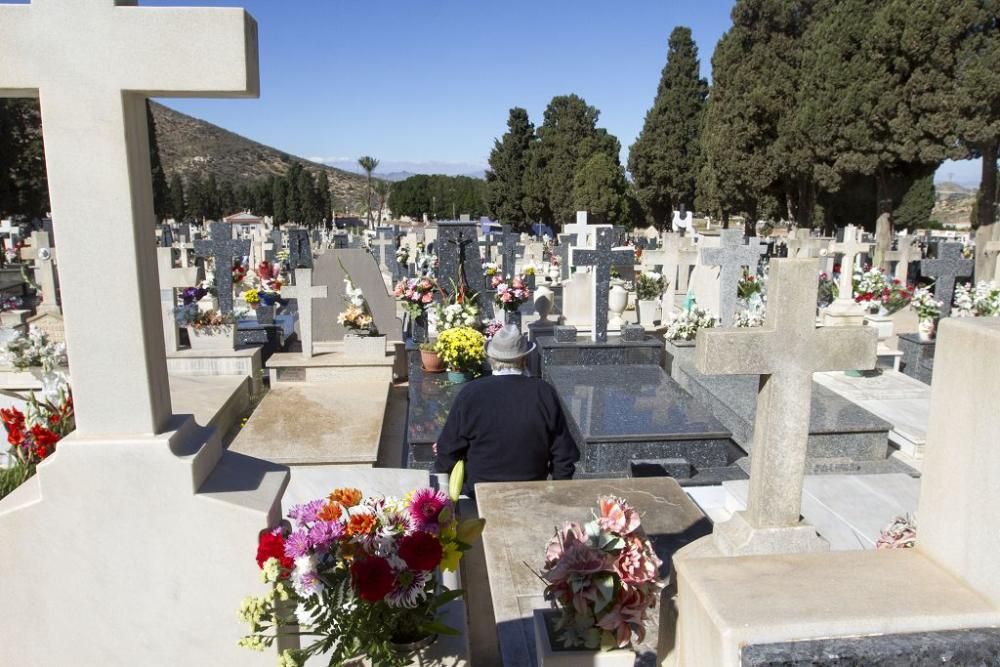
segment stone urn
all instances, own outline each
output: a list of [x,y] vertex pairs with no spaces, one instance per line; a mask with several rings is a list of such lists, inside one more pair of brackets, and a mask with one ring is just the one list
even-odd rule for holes
[[655,322],[661,319],[661,301],[654,299],[637,300],[636,304],[639,324],[645,327],[651,327],[655,326]]
[[628,304],[628,293],[621,282],[612,281],[612,286],[609,293],[609,298],[608,307],[612,316],[608,323],[609,327],[620,328],[624,323],[622,316],[626,309]]
[[554,305],[554,292],[548,286],[543,284],[536,289],[534,295],[534,302],[535,310],[539,317],[538,322],[544,323],[548,323],[548,316],[551,312]]

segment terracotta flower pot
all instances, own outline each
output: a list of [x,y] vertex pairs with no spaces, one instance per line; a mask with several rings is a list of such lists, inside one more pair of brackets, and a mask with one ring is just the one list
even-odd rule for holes
[[422,367],[425,372],[432,373],[440,373],[445,371],[444,363],[437,353],[433,351],[420,350]]

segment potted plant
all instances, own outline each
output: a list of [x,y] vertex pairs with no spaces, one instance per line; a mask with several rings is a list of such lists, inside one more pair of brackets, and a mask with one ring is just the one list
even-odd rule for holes
[[635,659],[632,644],[643,640],[649,610],[654,609],[663,585],[658,572],[661,564],[641,526],[638,513],[621,497],[603,496],[598,499],[598,510],[593,520],[582,526],[575,522],[564,522],[546,546],[545,561],[540,576],[545,583],[544,597],[555,609],[535,610],[534,617],[537,654],[540,667],[594,665],[631,667]]
[[936,331],[936,322],[940,315],[940,310],[943,304],[934,298],[933,293],[927,288],[923,287],[916,289],[910,302],[909,307],[916,312],[918,319],[918,334],[921,341],[929,341],[934,339]]
[[513,277],[496,275],[491,278],[490,285],[495,292],[494,299],[495,304],[504,311],[506,323],[521,327],[521,315],[519,311],[520,307],[532,298],[532,293],[527,276],[522,275]]
[[640,272],[636,277],[636,295],[639,324],[651,327],[660,319],[661,309],[661,298],[669,283],[661,273],[649,271],[651,272]]
[[222,313],[214,309],[204,311],[198,308],[197,303],[183,304],[175,308],[175,315],[178,325],[187,328],[191,350],[216,351],[233,350],[236,342],[236,319],[233,313]]
[[436,350],[436,344],[432,342],[424,342],[419,345],[422,369],[426,372],[431,373],[441,373],[446,370],[444,362],[438,354]]
[[480,372],[485,355],[485,335],[470,327],[457,327],[445,331],[440,334],[435,344],[435,349],[447,368],[449,381],[456,384],[466,382]]
[[290,508],[287,523],[260,534],[256,559],[268,588],[265,594],[244,599],[239,614],[250,630],[239,645],[252,650],[263,650],[284,634],[315,637],[315,641],[303,648],[282,651],[279,663],[290,667],[304,665],[312,656],[320,656],[325,664],[340,667],[365,658],[373,664],[397,667],[411,663],[413,652],[432,643],[439,634],[458,634],[439,620],[442,607],[462,595],[462,590],[450,590],[439,581],[438,570],[455,571],[463,554],[480,536],[484,522],[479,518],[458,522],[453,501],[444,492],[430,488],[418,489],[405,497],[365,496],[356,488],[339,488],[324,498]]

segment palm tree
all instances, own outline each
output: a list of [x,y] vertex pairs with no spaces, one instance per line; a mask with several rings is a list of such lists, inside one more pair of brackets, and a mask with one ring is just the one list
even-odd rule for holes
[[358,159],[359,166],[366,172],[367,178],[367,221],[369,229],[373,227],[372,206],[372,174],[379,164],[379,160],[371,156],[363,156]]

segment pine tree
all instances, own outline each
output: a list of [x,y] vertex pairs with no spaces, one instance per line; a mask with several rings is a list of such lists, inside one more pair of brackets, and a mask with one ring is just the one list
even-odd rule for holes
[[210,220],[219,220],[222,216],[219,195],[219,190],[215,174],[210,172],[208,176],[203,182],[203,190],[202,199],[204,210],[204,217]]
[[293,163],[287,171],[284,178],[285,182],[285,211],[289,222],[302,223],[303,219],[302,203],[299,196],[299,188],[298,190],[299,177],[302,171],[302,166],[297,163]]
[[708,87],[706,80],[701,78],[697,47],[693,41],[690,28],[678,26],[670,34],[667,61],[663,71],[653,106],[647,113],[642,131],[630,150],[628,163],[639,199],[657,228],[665,228],[673,208],[682,203],[692,207],[695,199],[696,179],[700,163],[700,149],[699,136]]
[[204,221],[208,217],[207,210],[208,206],[205,200],[205,185],[199,173],[194,173],[188,178],[186,186],[187,204],[186,209],[189,216],[200,222]]
[[308,172],[303,170],[298,173],[296,185],[297,195],[301,213],[301,222],[306,225],[311,226],[316,225],[322,218],[321,207],[318,200],[319,196],[312,175]]
[[180,174],[175,172],[171,178],[168,186],[170,207],[170,215],[178,222],[185,220],[187,216],[187,211],[185,203],[185,197],[184,184]]
[[572,193],[572,202],[575,210],[586,210],[606,223],[633,227],[633,221],[630,216],[630,209],[628,199],[629,189],[622,167],[605,153],[594,153],[577,171],[574,177],[574,185]]
[[332,196],[328,174],[325,170],[321,170],[317,178],[317,186],[319,200],[321,219],[324,222],[332,219],[333,215]]
[[530,122],[527,111],[519,107],[510,109],[507,124],[508,130],[501,139],[495,140],[489,159],[490,170],[486,172],[488,210],[493,217],[520,230],[527,230],[530,226],[530,219],[523,208],[525,192],[524,180],[527,167],[528,153],[532,145],[536,140],[534,125]]

